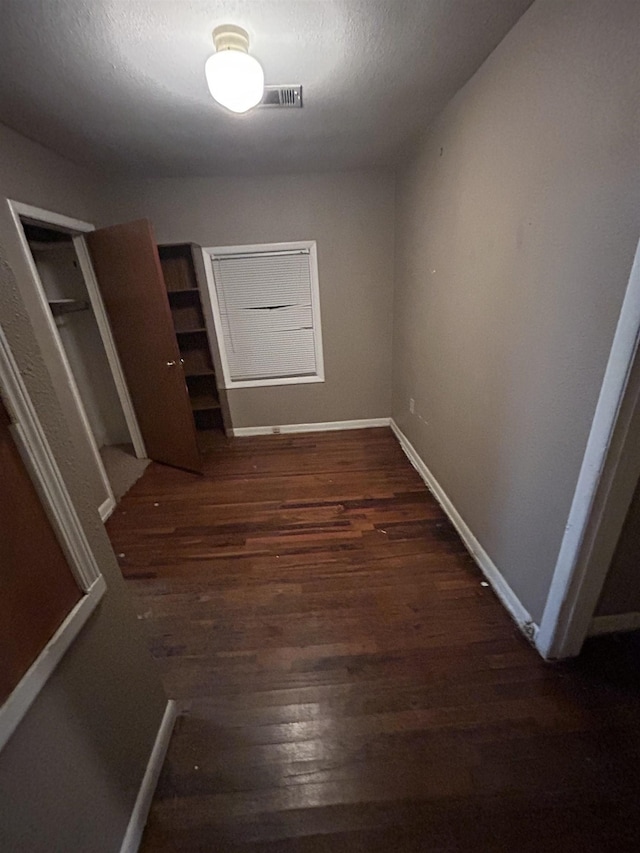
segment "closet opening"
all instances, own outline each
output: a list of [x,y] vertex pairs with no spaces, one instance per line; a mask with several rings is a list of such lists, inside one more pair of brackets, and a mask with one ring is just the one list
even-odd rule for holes
[[47,301],[55,326],[55,330],[68,364],[71,382],[75,384],[78,398],[96,455],[96,463],[116,502],[125,494],[149,464],[129,401],[126,410],[122,398],[126,391],[118,387],[113,370],[114,352],[109,359],[104,339],[106,318],[96,316],[96,301],[97,285],[92,290],[85,277],[93,274],[83,238],[56,226],[20,217],[20,221],[36,268],[42,291],[41,296]]

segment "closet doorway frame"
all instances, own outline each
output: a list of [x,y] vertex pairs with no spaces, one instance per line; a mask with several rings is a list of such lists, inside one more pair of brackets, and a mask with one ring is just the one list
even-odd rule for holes
[[640,415],[640,240],[637,245],[582,463],[571,507],[542,618],[535,640],[539,652],[545,659],[560,659],[578,656],[587,636],[625,629],[625,613],[619,620],[594,618],[618,539],[640,475],[640,450],[636,439]]
[[77,411],[94,457],[97,470],[108,498],[98,508],[102,522],[106,521],[116,507],[116,500],[80,393],[52,314],[49,307],[48,300],[33,257],[23,225],[23,219],[37,225],[66,232],[71,237],[113,379],[136,457],[146,459],[146,450],[119,358],[100,291],[84,236],[95,229],[94,224],[11,199],[6,199],[30,276],[30,285],[44,311],[51,340],[60,357]]

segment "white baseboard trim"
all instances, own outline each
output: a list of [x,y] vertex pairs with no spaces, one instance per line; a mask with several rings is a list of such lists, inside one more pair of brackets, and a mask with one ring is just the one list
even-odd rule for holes
[[234,428],[231,432],[234,437],[242,437],[274,434],[316,432],[348,430],[390,426],[391,418],[381,418],[312,423],[277,425]]
[[533,621],[530,615],[459,513],[443,489],[410,442],[392,418],[390,425],[405,454],[441,507],[457,531],[469,552],[492,587],[497,596],[527,638],[534,643],[538,627]]
[[110,516],[115,508],[116,504],[115,498],[109,497],[99,506],[99,514],[102,521],[105,522]]
[[162,720],[149,759],[123,841],[119,853],[136,853],[139,848],[153,797],[160,773],[165,757],[177,715],[177,704],[175,700],[168,700]]
[[631,631],[640,629],[640,611],[622,614],[597,616],[593,618],[588,632],[588,636],[594,636],[619,632]]

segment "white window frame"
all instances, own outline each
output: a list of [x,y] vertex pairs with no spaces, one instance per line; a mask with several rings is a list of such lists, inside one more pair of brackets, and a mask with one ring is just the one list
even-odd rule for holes
[[67,558],[70,569],[83,595],[70,611],[0,708],[0,751],[4,746],[105,593],[106,584],[75,509],[2,328],[0,326],[0,392],[12,422],[10,429],[19,451]]
[[[292,242],[243,245],[217,247],[206,247],[202,249],[207,283],[213,315],[215,330],[220,352],[225,388],[230,389],[266,386],[318,383],[325,382],[323,352],[316,241],[309,240]],[[312,375],[239,380],[232,379],[224,343],[223,328],[213,269],[213,260],[226,255],[266,252],[295,251],[308,249],[311,281],[311,298],[314,334],[316,373]]]

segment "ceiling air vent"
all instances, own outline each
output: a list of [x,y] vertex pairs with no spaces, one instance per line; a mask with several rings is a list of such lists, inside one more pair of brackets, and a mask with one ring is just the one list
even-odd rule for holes
[[265,86],[263,98],[258,106],[265,107],[288,108],[301,108],[303,104],[302,101],[302,85],[273,85],[271,86]]

